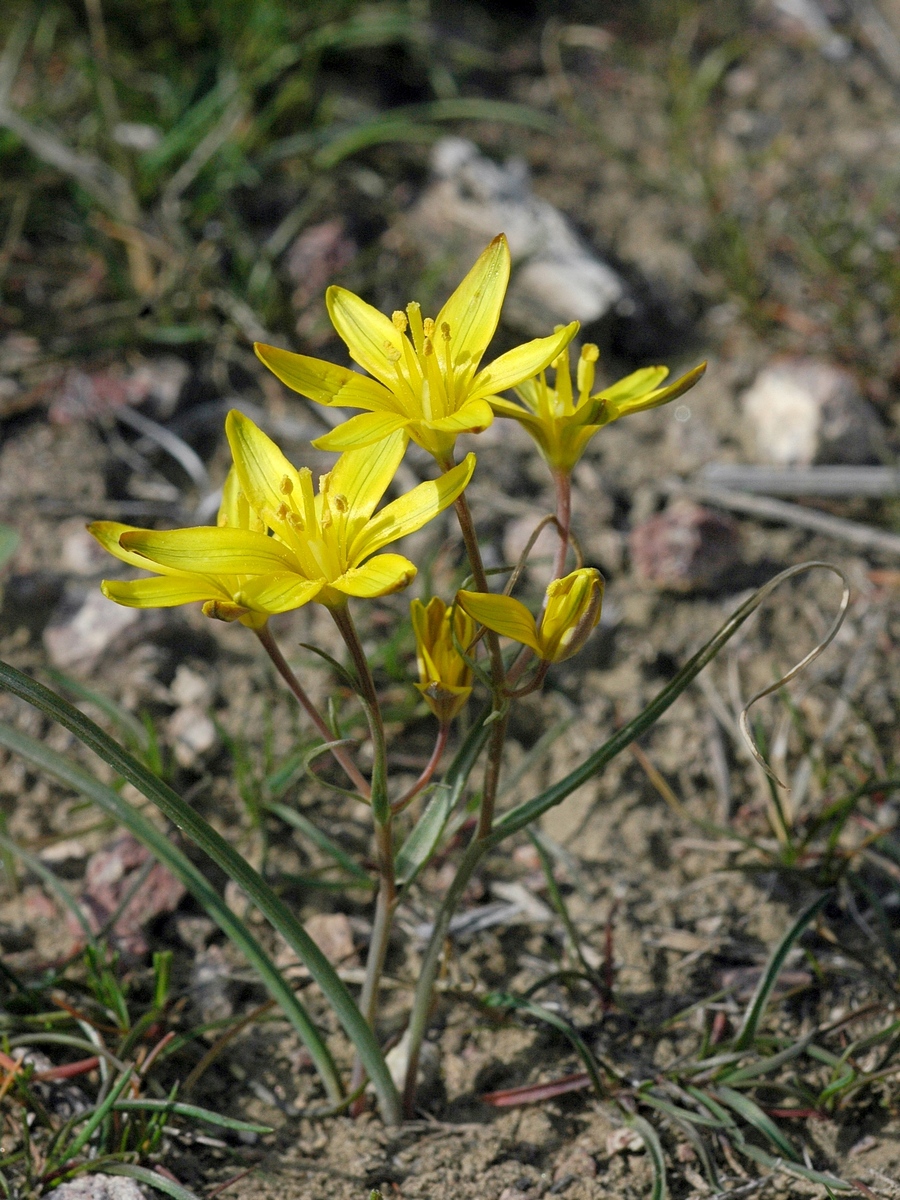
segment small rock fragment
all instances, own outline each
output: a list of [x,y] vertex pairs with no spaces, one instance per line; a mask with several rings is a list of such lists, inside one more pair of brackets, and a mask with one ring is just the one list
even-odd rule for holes
[[176,704],[180,706],[195,705],[209,705],[212,701],[212,684],[204,675],[183,663],[178,665],[175,675],[169,689],[172,697]]
[[328,960],[334,965],[349,966],[358,964],[358,958],[356,953],[350,921],[344,913],[320,913],[312,916],[303,924],[307,932]]
[[150,857],[149,851],[129,834],[125,834],[89,858],[85,874],[85,885],[80,901],[93,930],[99,930],[117,910],[125,897],[132,895],[110,930],[110,938],[124,953],[137,958],[146,954],[148,947],[143,931],[148,922],[161,914],[175,910],[185,893],[185,887],[160,863],[154,863],[143,881],[131,895],[139,873]]
[[189,704],[177,709],[168,719],[167,728],[176,762],[181,766],[187,769],[193,768],[202,757],[216,745],[218,738],[217,730],[214,723],[204,708],[195,704]]
[[883,430],[876,411],[862,395],[851,373],[824,361],[807,358],[783,358],[772,363],[760,373],[742,400],[743,413],[759,462],[785,467],[818,464],[863,464],[879,461],[878,449],[883,441]]
[[781,25],[790,32],[795,32],[815,44],[826,59],[835,62],[845,61],[852,52],[852,45],[849,40],[836,32],[833,28],[824,10],[816,0],[772,0],[772,8]]
[[431,159],[435,179],[406,219],[408,232],[430,258],[447,257],[469,264],[500,231],[508,235],[514,270],[504,309],[504,320],[529,335],[546,335],[557,324],[578,320],[590,326],[612,314],[617,305],[630,304],[623,278],[587,248],[566,219],[552,204],[532,194],[526,163],[516,158],[501,166],[480,153],[475,143],[453,136],[436,142]]
[[684,499],[679,499],[672,503],[666,510],[643,521],[630,532],[630,547],[633,565],[638,576],[645,582],[662,589],[686,593],[713,587],[721,582],[725,574],[740,561],[738,527],[731,518]]
[[151,1193],[144,1189],[134,1180],[124,1176],[111,1176],[100,1174],[91,1174],[77,1177],[62,1184],[45,1195],[45,1200],[147,1200]]
[[125,607],[107,599],[99,590],[92,590],[86,596],[63,603],[63,609],[44,630],[43,637],[44,645],[53,665],[64,670],[75,667],[87,668],[97,661],[107,649],[122,642],[123,636],[128,632],[130,642],[137,627],[143,622],[145,614],[142,610]]
[[86,577],[98,576],[109,570],[112,566],[110,555],[88,531],[85,519],[76,517],[60,523],[58,530],[62,543],[60,561],[62,569],[69,574]]
[[49,416],[52,421],[62,424],[94,418],[110,413],[126,405],[139,405],[149,402],[157,418],[165,419],[172,415],[190,372],[186,362],[173,356],[143,361],[129,372],[117,367],[96,371],[69,370],[60,379],[49,407]]
[[335,275],[350,263],[357,253],[357,245],[347,233],[344,222],[341,218],[335,218],[309,227],[299,234],[287,252],[285,260],[286,271],[295,288],[291,298],[293,306],[298,312],[302,312],[314,302],[320,300],[322,294]]
[[571,1152],[561,1159],[554,1170],[554,1182],[567,1177],[584,1178],[594,1178],[597,1173],[597,1165],[592,1155],[583,1147],[576,1146]]
[[646,1147],[640,1135],[634,1130],[623,1127],[608,1133],[606,1140],[606,1152],[609,1157],[626,1152],[635,1153],[643,1152]]

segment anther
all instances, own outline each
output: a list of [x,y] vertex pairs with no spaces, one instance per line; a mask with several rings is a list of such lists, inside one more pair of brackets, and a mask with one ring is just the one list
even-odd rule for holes
[[432,338],[434,333],[434,327],[435,323],[432,318],[425,318],[423,322],[423,330],[426,338]]
[[584,361],[592,363],[598,361],[599,355],[599,349],[597,345],[589,343],[585,343],[581,350],[581,357]]
[[441,334],[444,341],[449,342],[451,338],[451,332],[449,324],[447,321],[441,323]]
[[280,483],[279,489],[283,495],[288,496],[292,494],[293,490],[293,483],[288,475],[284,475]]
[[347,499],[343,494],[338,493],[330,497],[330,500],[336,510],[341,513],[346,513],[349,508],[349,503]]
[[406,314],[401,310],[395,310],[392,314],[392,322],[395,328],[401,333],[405,333],[408,327],[408,322]]
[[384,348],[386,357],[390,363],[395,364],[400,361],[401,353],[393,346],[390,343],[386,342]]

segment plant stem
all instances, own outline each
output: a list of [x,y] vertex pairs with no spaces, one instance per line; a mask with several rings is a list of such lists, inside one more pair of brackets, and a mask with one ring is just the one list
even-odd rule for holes
[[403,1095],[404,1112],[407,1117],[413,1116],[420,1050],[430,1017],[433,990],[450,921],[472,875],[490,845],[477,835],[470,843],[437,913],[433,930],[421,965],[408,1028],[409,1056]]
[[[334,734],[312,703],[309,697],[285,659],[269,628],[267,624],[255,631],[259,640],[268,654],[278,672],[326,742],[334,742]],[[370,800],[370,786],[342,747],[331,747],[331,753],[346,773],[359,792],[366,800]]]
[[[495,716],[497,723],[492,734],[486,771],[479,821],[479,836],[492,825],[506,721]],[[473,520],[464,492],[457,499],[454,504],[477,590],[485,592],[489,590]],[[491,669],[492,703],[492,715],[501,713],[506,703],[504,696],[505,671],[497,634],[488,630],[485,638],[488,649]],[[453,464],[441,466],[448,471]]]
[[447,744],[450,727],[450,723],[444,723],[440,727],[437,739],[429,761],[423,770],[419,778],[404,796],[392,803],[391,808],[392,814],[396,815],[404,810],[411,802],[428,784],[436,771]]
[[[373,1030],[378,1005],[379,985],[386,956],[397,898],[392,829],[393,817],[387,791],[386,743],[383,724],[373,677],[348,606],[344,604],[329,609],[345,642],[356,670],[362,700],[366,711],[373,743],[373,764],[371,788],[371,804],[375,827],[379,884],[364,981],[359,1005],[365,1020]],[[357,1054],[354,1064],[350,1091],[354,1091],[362,1084],[364,1076],[362,1061]],[[351,1114],[356,1115],[363,1105],[362,1098],[351,1109]]]
[[571,522],[571,477],[570,472],[559,470],[553,472],[554,483],[556,492],[557,509],[556,515],[560,541],[553,569],[553,579],[560,579],[565,575],[566,560],[569,542],[569,534]]

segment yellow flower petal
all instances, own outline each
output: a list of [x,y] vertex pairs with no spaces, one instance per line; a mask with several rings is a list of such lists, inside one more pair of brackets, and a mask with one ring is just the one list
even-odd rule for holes
[[397,403],[391,392],[376,381],[347,368],[318,359],[297,354],[261,343],[254,343],[254,349],[259,360],[288,387],[314,401],[327,406],[354,407],[375,411],[398,411]]
[[384,508],[366,524],[349,547],[349,561],[355,565],[384,546],[420,528],[451,504],[469,483],[475,468],[476,458],[471,452],[463,462],[435,480],[422,483]]
[[545,369],[569,343],[580,327],[579,322],[573,322],[548,337],[535,339],[503,354],[477,375],[473,381],[470,394],[471,399],[484,398],[517,386]]
[[680,396],[694,386],[705,373],[707,364],[704,362],[665,387],[651,392],[645,397],[638,396],[633,400],[624,403],[616,402],[623,414],[658,407]]
[[540,654],[540,646],[535,621],[529,610],[520,602],[512,597],[462,590],[457,593],[457,602],[468,615],[494,632],[527,646]]
[[167,531],[135,530],[122,535],[124,549],[136,551],[144,556],[143,567],[156,570],[156,565],[213,575],[239,574],[244,575],[265,575],[299,569],[294,556],[282,543],[261,533],[247,530],[208,526]]
[[300,474],[273,441],[258,428],[253,421],[237,410],[231,410],[226,420],[226,431],[240,484],[250,504],[274,531],[285,534],[284,508],[287,496],[303,494]]
[[485,400],[472,400],[466,402],[457,412],[442,418],[429,422],[429,428],[440,433],[449,433],[455,435],[466,432],[476,433],[481,432],[490,426],[493,422],[493,411],[490,404]]
[[346,344],[351,356],[357,363],[389,389],[396,383],[396,374],[391,361],[399,361],[403,356],[402,335],[389,318],[351,292],[343,288],[332,286],[326,291],[326,304],[334,328]]
[[317,449],[330,452],[341,452],[368,447],[382,440],[398,429],[404,429],[408,424],[408,418],[385,413],[375,413],[365,412],[349,419],[326,434],[313,440],[311,444]]
[[669,368],[663,366],[641,368],[606,388],[601,389],[597,395],[605,399],[618,402],[630,400],[635,397],[644,395],[654,390],[669,374]]
[[109,599],[123,606],[142,608],[149,607],[171,607],[193,602],[213,599],[230,600],[229,595],[212,581],[196,576],[160,576],[125,582],[104,580],[101,584],[101,591]]
[[[115,522],[105,521],[99,521],[91,524],[87,527],[89,531],[105,550],[121,561],[129,565],[145,570],[151,569],[145,558],[136,552],[122,547],[119,540],[121,536],[127,533],[141,532],[134,527]],[[169,575],[173,573],[172,569],[159,567],[159,573]]]
[[444,324],[449,326],[453,359],[457,367],[463,368],[465,378],[471,379],[496,330],[510,274],[510,253],[505,235],[500,234],[489,245],[443,307],[435,320],[435,328],[439,337]]
[[244,581],[241,587],[239,598],[249,606],[270,613],[279,613],[293,610],[315,599],[324,585],[323,580],[306,580],[293,573],[288,574],[260,576]]
[[336,590],[355,597],[370,598],[390,594],[408,586],[416,576],[418,570],[411,561],[400,555],[394,554],[382,554],[377,556],[362,566],[351,569],[329,585]]
[[328,493],[330,497],[341,496],[346,503],[346,536],[348,545],[353,540],[358,529],[368,521],[394,477],[405,452],[407,439],[403,431],[395,431],[379,442],[363,449],[348,451],[341,455],[328,477]]

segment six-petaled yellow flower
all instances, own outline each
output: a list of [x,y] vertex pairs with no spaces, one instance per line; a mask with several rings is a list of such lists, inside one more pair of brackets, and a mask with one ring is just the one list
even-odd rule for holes
[[[416,575],[416,566],[402,555],[378,553],[384,546],[422,527],[457,498],[469,481],[475,466],[474,454],[435,481],[426,482],[375,512],[402,459],[406,441],[399,431],[368,450],[344,453],[330,472],[321,477],[316,495],[309,468],[296,469],[276,446],[253,422],[234,410],[226,421],[236,480],[257,525],[224,524],[163,532],[122,528],[116,549],[104,542],[119,557],[170,578],[196,580],[193,593],[161,603],[182,603],[195,598],[217,602],[204,606],[208,614],[260,625],[251,614],[288,611],[314,600],[331,608],[340,608],[350,596],[375,598],[404,588]],[[143,606],[159,603],[136,593],[140,581],[106,590],[112,599]],[[214,580],[218,590],[198,594]]]
[[457,593],[457,602],[473,619],[493,631],[529,647],[542,662],[555,663],[565,660],[579,651],[600,619],[604,585],[603,576],[595,568],[582,568],[550,583],[546,591],[546,603],[539,626],[526,606],[512,597],[463,590]]
[[[236,620],[253,629],[260,629],[271,615],[294,607],[295,575],[286,570],[255,575],[239,571],[225,572],[212,567],[202,569],[188,561],[179,566],[162,565],[121,544],[122,537],[160,536],[116,522],[100,521],[89,525],[89,530],[105,549],[128,565],[157,572],[155,576],[131,581],[104,580],[100,588],[108,598],[128,607],[169,607],[200,601],[207,615],[229,621]],[[259,537],[264,537],[264,524],[251,509],[239,486],[236,471],[232,468],[224,485],[222,502],[218,516],[218,526],[224,529],[250,532]]]
[[449,724],[462,709],[471,694],[473,674],[457,647],[468,648],[475,634],[475,622],[458,606],[449,610],[442,600],[435,596],[425,607],[420,600],[412,600],[410,614],[416,642],[416,650],[420,681],[416,686],[433,713],[443,725]]
[[262,344],[255,347],[259,359],[289,387],[319,404],[365,409],[314,443],[320,449],[342,451],[372,445],[398,429],[432,454],[445,470],[451,462],[455,439],[463,432],[480,433],[493,422],[492,405],[498,394],[533,377],[555,359],[578,330],[577,322],[507,352],[479,371],[478,366],[496,330],[510,274],[510,256],[505,236],[496,237],[434,319],[422,317],[419,304],[412,303],[389,318],[346,289],[330,286],[326,298],[331,321],[354,359],[369,375]]
[[667,386],[660,386],[669,373],[666,367],[642,368],[612,385],[592,394],[599,348],[587,343],[582,349],[577,368],[577,397],[573,391],[567,347],[552,364],[555,370],[555,388],[549,385],[543,372],[515,388],[521,403],[494,396],[490,402],[496,415],[518,420],[535,441],[549,465],[555,472],[570,473],[581,457],[589,441],[600,428],[625,415],[660,406],[683,394],[699,380],[705,371],[706,363],[702,364]]

